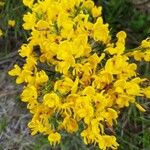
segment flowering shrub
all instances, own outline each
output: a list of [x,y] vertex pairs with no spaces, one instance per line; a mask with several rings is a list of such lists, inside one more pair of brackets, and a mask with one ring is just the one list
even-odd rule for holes
[[141,105],[136,102],[136,97],[143,97],[150,98],[150,86],[143,86],[143,83],[149,79],[138,77],[136,61],[150,61],[150,43],[149,39],[143,40],[140,46],[133,51],[127,53],[125,46],[126,33],[123,30],[116,34],[116,39],[112,39],[109,30],[109,25],[103,22],[101,14],[103,8],[95,6],[93,0],[46,0],[35,2],[32,0],[23,0],[24,5],[28,6],[30,10],[23,18],[24,21],[23,28],[32,32],[28,39],[28,43],[22,45],[19,51],[19,55],[26,60],[22,67],[16,64],[13,69],[8,73],[12,76],[17,76],[16,81],[17,84],[24,83],[24,88],[21,95],[21,100],[27,103],[27,107],[33,115],[32,119],[28,125],[31,130],[33,135],[40,133],[47,135],[50,144],[54,146],[60,142],[61,138],[61,133],[64,131],[71,133],[80,132],[85,144],[93,144],[98,145],[100,149],[105,150],[107,148],[116,149],[119,145],[113,132],[111,129],[116,123],[122,108],[127,107],[132,103],[142,112],[146,111]]

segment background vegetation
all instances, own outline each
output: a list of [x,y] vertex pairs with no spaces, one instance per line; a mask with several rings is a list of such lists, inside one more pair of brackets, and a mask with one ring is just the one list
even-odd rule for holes
[[[27,123],[30,118],[30,116],[26,109],[25,104],[19,101],[18,93],[21,86],[15,87],[13,83],[14,81],[7,76],[7,72],[12,66],[16,61],[21,61],[18,55],[17,56],[17,51],[21,44],[27,40],[28,34],[22,27],[22,16],[28,10],[23,5],[21,0],[5,0],[5,5],[0,7],[0,28],[3,32],[3,36],[0,37],[0,150],[22,150],[20,149],[29,150],[46,150],[57,149],[68,150],[72,149],[77,150],[96,150],[97,148],[90,145],[88,146],[83,145],[83,143],[78,134],[74,135],[68,135],[67,136],[65,132],[66,137],[61,143],[60,145],[54,148],[51,148],[46,138],[40,135],[33,137],[30,136],[30,132],[27,127]],[[105,22],[109,23],[112,35],[114,36],[118,31],[122,30],[126,31],[128,35],[127,42],[127,48],[133,48],[137,46],[141,40],[145,39],[146,37],[150,36],[150,2],[147,0],[137,1],[139,0],[95,0],[96,4],[103,6],[103,15]],[[120,142],[120,150],[150,150],[150,102],[139,99],[147,110],[144,114],[139,112],[136,108],[131,105],[128,109],[125,109],[121,116],[117,126],[114,130],[116,131],[119,144]],[[150,76],[150,64],[146,65],[144,63],[140,63],[139,73],[144,76]],[[16,21],[15,27],[8,26],[8,21],[12,19]]]

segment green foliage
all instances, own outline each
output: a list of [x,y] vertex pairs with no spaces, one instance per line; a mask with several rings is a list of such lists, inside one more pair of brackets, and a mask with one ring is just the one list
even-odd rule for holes
[[32,150],[39,150],[43,149],[44,150],[44,146],[46,148],[50,148],[49,141],[48,143],[47,137],[41,136],[37,137],[37,138],[33,146]]
[[4,117],[0,119],[0,133],[4,131],[6,126],[7,126],[7,121],[5,117]]
[[124,150],[125,148],[129,150],[148,150],[150,147],[150,128],[150,123],[149,112],[144,113],[146,114],[139,113],[139,111],[133,106],[130,107],[130,108],[125,111],[124,112],[122,118],[121,116],[121,121],[118,123],[117,134],[118,137],[117,137],[120,144],[120,150]]
[[150,14],[147,14],[142,11],[143,10],[138,11],[135,7],[132,0],[98,0],[98,4],[103,6],[103,15],[105,22],[108,22],[111,28],[111,32],[114,36],[118,31],[123,30],[124,30],[127,32],[128,36],[128,47],[134,47],[138,45],[138,41],[140,41],[144,39],[149,36],[150,36]]

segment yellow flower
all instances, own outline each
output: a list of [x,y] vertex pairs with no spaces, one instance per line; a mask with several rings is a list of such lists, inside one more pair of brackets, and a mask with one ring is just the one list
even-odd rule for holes
[[94,2],[90,0],[87,0],[83,2],[83,6],[89,9],[92,9],[94,6]]
[[32,121],[28,123],[28,127],[32,130],[31,135],[34,135],[38,133],[36,132],[44,132],[45,130],[45,129],[42,123],[38,120],[36,120],[32,119]]
[[26,62],[23,67],[24,70],[32,71],[36,68],[37,62],[37,58],[32,55],[31,55],[26,58]]
[[98,139],[97,134],[96,132],[96,134],[90,131],[92,131],[91,125],[90,127],[89,127],[81,132],[81,136],[83,137],[85,145],[86,144],[93,144],[97,143],[97,137]]
[[26,86],[28,87],[25,87],[21,95],[21,100],[24,102],[32,101],[37,99],[38,95],[37,90],[34,86],[30,85]]
[[21,71],[21,68],[16,64],[15,66],[14,64],[14,69],[13,69],[8,72],[8,74],[12,76],[16,76],[20,75]]
[[119,40],[115,43],[116,47],[114,47],[114,44],[110,44],[105,50],[111,54],[112,55],[117,54],[118,55],[122,54],[125,50],[125,45],[126,33],[123,31],[119,31],[121,32],[118,32],[116,36],[118,39]]
[[77,98],[75,106],[76,113],[77,117],[82,118],[84,118],[84,122],[87,124],[91,123],[90,122],[91,117],[92,118],[94,114],[94,110],[90,101],[91,101],[90,97],[88,96],[81,96],[83,97],[79,96],[81,97]]
[[103,24],[103,21],[101,17],[99,17],[94,25],[93,32],[94,30],[94,36],[93,34],[94,38],[95,41],[100,41],[104,43],[106,43],[109,39],[109,35],[108,24]]
[[17,85],[18,84],[25,82],[28,82],[30,80],[27,80],[31,77],[32,73],[31,70],[29,70],[25,68],[21,69],[18,65],[14,65],[14,69],[11,70],[7,73],[12,76],[17,76],[16,81]]
[[37,31],[48,31],[50,27],[48,22],[43,20],[39,20],[36,25],[35,28]]
[[92,13],[93,17],[97,17],[101,15],[102,9],[102,7],[96,7],[96,6],[92,8]]
[[21,57],[29,57],[31,55],[32,51],[32,47],[28,46],[30,45],[24,44],[20,47],[22,48],[19,50],[18,51]]
[[23,4],[28,7],[31,8],[33,4],[34,0],[23,0]]
[[55,70],[59,72],[64,74],[65,75],[69,74],[68,73],[69,68],[73,66],[74,66],[75,62],[74,58],[72,57],[68,57],[68,59],[67,60],[58,62],[55,68]]
[[150,42],[149,38],[146,39],[141,42],[141,47],[144,48],[150,48]]
[[78,84],[78,77],[73,83],[73,80],[67,77],[66,77],[62,80],[60,80],[56,81],[55,85],[54,86],[54,91],[58,91],[63,94],[68,93],[70,90],[72,94],[76,93]]
[[127,94],[132,95],[138,95],[136,96],[140,95],[140,87],[137,83],[130,81],[131,82],[127,82],[125,86],[126,92]]
[[44,105],[45,105],[51,108],[56,107],[57,107],[61,104],[59,104],[60,102],[58,101],[60,101],[58,96],[56,95],[58,94],[52,93],[47,93],[49,94],[45,94],[43,98],[43,101]]
[[50,133],[48,137],[48,139],[50,143],[50,144],[55,146],[56,144],[60,143],[61,137],[61,135],[57,132],[53,133]]
[[[125,39],[127,35],[126,34],[124,31],[119,31],[121,32],[118,32],[116,36],[118,39],[120,41],[124,42],[124,38]],[[123,40],[123,41],[122,41],[122,40]]]
[[23,20],[24,22],[23,27],[25,30],[29,30],[33,28],[34,27],[36,22],[36,18],[35,14],[30,13],[28,12],[27,14],[23,16]]
[[96,93],[95,97],[94,98],[95,105],[96,109],[96,114],[95,114],[97,118],[101,118],[99,115],[100,113],[104,111],[107,106],[108,108],[109,100],[103,93],[104,91],[100,93]]
[[95,52],[94,54],[90,56],[88,60],[91,65],[91,68],[95,69],[93,70],[96,71],[97,66],[100,61],[105,57],[105,56],[104,52],[101,56],[102,57],[98,57],[98,56]]
[[112,80],[113,82],[113,78],[112,74],[106,71],[103,71],[98,74],[93,76],[94,80],[92,84],[93,87],[97,89],[102,89],[108,85],[111,84]]
[[37,84],[42,84],[47,82],[49,78],[48,77],[45,71],[43,70],[40,71],[36,73],[36,78],[35,76],[36,79],[35,80]]
[[91,49],[88,43],[88,38],[86,34],[80,34],[82,35],[78,35],[74,40],[72,44],[72,54],[75,58],[79,58],[83,56],[88,55],[91,51]]
[[124,56],[118,55],[116,56],[115,56],[107,60],[105,67],[105,70],[110,73],[113,74],[120,74],[125,71],[124,68],[128,68],[128,63],[127,62],[128,58]]
[[15,20],[10,20],[9,19],[8,24],[10,27],[14,27],[16,23]]
[[148,49],[147,50],[144,54],[144,59],[145,61],[150,62],[150,48]]
[[95,93],[95,89],[91,86],[87,86],[83,91],[82,94],[85,95],[92,97],[94,97]]
[[140,88],[138,84],[131,80],[130,82],[126,82],[125,80],[117,80],[114,85],[116,88],[116,90],[115,91],[119,93],[127,93],[129,95],[138,95],[136,96],[140,95]]
[[60,60],[68,60],[68,58],[70,58],[72,54],[71,51],[72,48],[70,43],[66,41],[65,42],[61,42],[59,46],[59,49],[57,53],[57,58]]
[[134,50],[133,55],[135,59],[135,60],[140,61],[143,59],[144,55],[145,54],[139,51],[135,51]]
[[75,119],[67,117],[65,117],[63,122],[62,125],[67,131],[68,132],[70,133],[77,132],[78,128],[78,125]]
[[105,115],[105,118],[110,126],[114,125],[113,124],[113,121],[117,122],[116,121],[117,117],[118,118],[117,110],[116,112],[115,110],[111,108],[107,108],[107,111]]
[[147,98],[150,98],[150,86],[146,88],[145,87],[143,92],[144,94]]
[[118,149],[116,148],[120,145],[116,142],[116,137],[115,136],[103,135],[104,136],[100,136],[99,139],[99,148],[103,150],[106,150],[108,146],[109,147],[112,149]]
[[0,28],[0,37],[3,36],[3,32]]

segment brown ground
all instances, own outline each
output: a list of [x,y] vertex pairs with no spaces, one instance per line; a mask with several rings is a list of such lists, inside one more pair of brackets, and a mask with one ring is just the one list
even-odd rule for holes
[[7,72],[11,67],[13,63],[13,62],[9,63],[1,64],[0,67],[0,149],[5,150],[22,150],[26,147],[33,144],[34,137],[33,139],[32,136],[31,138],[29,129],[27,127],[27,123],[30,118],[30,115],[25,108],[25,104],[21,103],[18,99],[19,99],[20,88],[22,87],[18,86],[14,86],[16,85],[12,82],[12,80],[7,74]]

